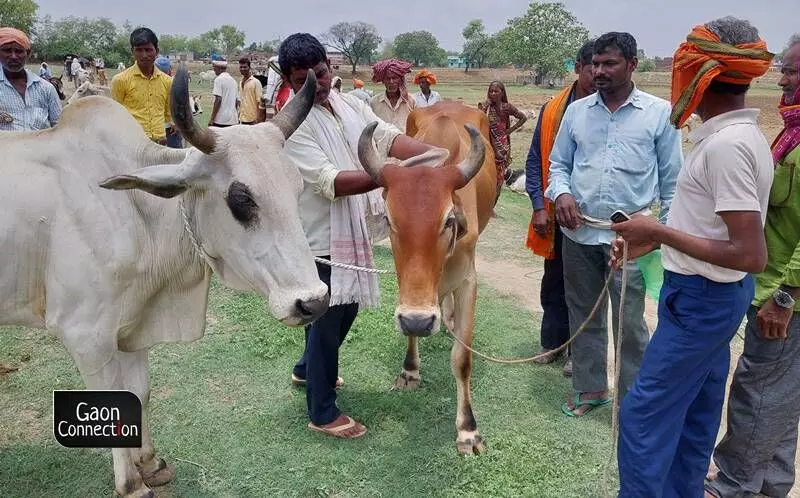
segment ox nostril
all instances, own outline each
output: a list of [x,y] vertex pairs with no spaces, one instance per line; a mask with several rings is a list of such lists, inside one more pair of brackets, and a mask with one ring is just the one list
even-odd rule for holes
[[436,316],[432,314],[428,315],[408,315],[400,314],[398,317],[399,322],[402,332],[407,335],[418,336],[427,336],[431,335],[436,320]]
[[327,295],[321,299],[313,299],[302,301],[304,300],[296,299],[295,306],[301,317],[307,319],[313,319],[318,317],[324,313],[327,309],[329,304],[329,296]]

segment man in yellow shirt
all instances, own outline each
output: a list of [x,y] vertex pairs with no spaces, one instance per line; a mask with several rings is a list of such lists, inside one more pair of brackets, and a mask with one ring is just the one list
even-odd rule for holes
[[[255,124],[260,121],[259,116],[259,105],[262,92],[262,85],[260,81],[252,76],[251,67],[251,62],[249,58],[244,57],[239,60],[239,68],[242,78],[239,89],[239,98],[240,102],[239,113],[239,118],[240,124],[251,125]],[[265,115],[261,117],[265,118]]]
[[166,135],[176,133],[171,123],[169,100],[172,78],[155,67],[155,61],[158,54],[158,39],[152,30],[142,27],[134,30],[130,36],[131,49],[136,63],[129,68],[119,73],[111,80],[111,96],[126,108],[140,124],[148,138],[162,145],[167,145]]

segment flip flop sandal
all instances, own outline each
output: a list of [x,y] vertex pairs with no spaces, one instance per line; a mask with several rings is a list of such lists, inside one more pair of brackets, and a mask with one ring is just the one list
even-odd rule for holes
[[[574,407],[571,411],[567,406],[567,401],[564,402],[561,407],[563,413],[568,416],[577,418],[582,416],[596,408],[610,403],[610,398],[606,398],[591,400],[581,400],[581,395],[584,393],[576,393],[575,396]],[[588,406],[589,408],[581,415],[577,415],[573,412],[582,406]]]
[[[301,378],[292,373],[291,377],[291,381],[292,385],[299,386],[306,386],[306,379]],[[335,387],[336,389],[341,388],[344,384],[343,378],[339,376],[337,378]]]
[[349,416],[345,416],[347,423],[333,428],[327,428],[313,424],[314,423],[309,422],[308,427],[310,430],[323,433],[330,436],[345,439],[354,439],[364,436],[368,431],[364,425],[363,430],[353,435],[349,436],[344,435],[344,432],[359,425],[354,419]]

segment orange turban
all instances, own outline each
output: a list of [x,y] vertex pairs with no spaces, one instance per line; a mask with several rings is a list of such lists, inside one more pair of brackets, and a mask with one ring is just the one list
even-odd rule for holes
[[22,46],[28,52],[31,48],[31,42],[27,35],[23,32],[14,28],[2,27],[0,30],[0,45],[4,45],[10,43],[15,42]]
[[706,90],[713,80],[742,85],[748,84],[755,78],[764,75],[768,70],[774,55],[768,51],[766,43],[762,40],[752,43],[733,45],[722,43],[717,35],[701,24],[695,27],[676,51],[673,59],[672,80],[672,94],[671,99],[673,108],[670,120],[676,128],[680,128],[697,108]]
[[353,79],[353,86],[356,88],[362,88],[364,87],[364,83],[362,80],[358,79]]
[[430,86],[437,84],[437,79],[435,74],[426,69],[423,69],[414,76],[413,83],[417,86],[423,80],[427,80]]

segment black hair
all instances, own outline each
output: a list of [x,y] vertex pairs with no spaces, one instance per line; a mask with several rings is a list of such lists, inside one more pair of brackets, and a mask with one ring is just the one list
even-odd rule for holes
[[637,55],[637,43],[635,39],[630,33],[624,32],[610,32],[600,36],[594,43],[593,48],[594,55],[604,54],[609,49],[618,49],[627,61],[632,61]]
[[589,40],[582,45],[577,54],[576,59],[576,63],[583,65],[590,65],[592,62],[592,58],[594,51],[594,40]]
[[246,64],[249,68],[251,65],[251,60],[247,57],[243,57],[238,60],[239,64]]
[[310,34],[306,33],[295,33],[286,38],[281,44],[278,50],[278,60],[281,72],[288,77],[292,69],[310,69],[322,62],[327,61],[327,55],[324,47],[317,38]]
[[722,94],[743,95],[749,90],[750,86],[749,84],[738,84],[718,81],[714,80],[709,85],[707,89],[710,92],[717,94]]
[[132,32],[130,36],[130,42],[131,48],[135,48],[137,46],[148,44],[152,44],[154,48],[158,49],[158,39],[154,32],[148,28],[144,27],[139,27]]

